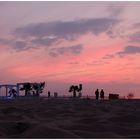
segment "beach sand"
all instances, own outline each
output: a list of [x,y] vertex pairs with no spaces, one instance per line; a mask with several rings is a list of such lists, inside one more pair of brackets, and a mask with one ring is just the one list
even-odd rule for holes
[[27,99],[5,100],[0,100],[0,138],[140,138],[140,100],[113,100],[111,101],[107,100],[103,101],[99,101],[88,99],[38,99]]

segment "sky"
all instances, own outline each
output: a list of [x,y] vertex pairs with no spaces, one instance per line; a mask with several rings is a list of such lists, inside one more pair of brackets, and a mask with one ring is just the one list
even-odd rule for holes
[[88,1],[90,2],[82,1],[69,1],[71,2],[63,1],[30,1],[18,2],[20,1],[11,2],[5,1],[0,1],[0,84],[14,84],[18,82],[41,82],[45,81],[46,83],[45,93],[49,90],[52,92],[57,92],[62,95],[71,95],[68,92],[70,85],[83,83],[83,95],[94,95],[94,90],[103,88],[107,96],[110,93],[116,93],[125,96],[130,92],[134,93],[134,97],[140,97],[140,49],[140,1],[134,2],[130,1],[126,2],[119,2],[111,1],[107,2],[103,1]]

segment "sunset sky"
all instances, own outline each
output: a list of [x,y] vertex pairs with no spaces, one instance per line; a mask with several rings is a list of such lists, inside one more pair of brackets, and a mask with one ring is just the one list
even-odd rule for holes
[[62,2],[58,1],[46,2],[48,1],[40,2],[27,2],[4,2],[0,1],[0,84],[23,82],[29,81],[30,82],[46,82],[46,90],[57,91],[62,94],[70,94],[68,91],[70,84],[76,84],[83,83],[83,94],[88,94],[93,95],[96,88],[104,88],[106,95],[109,93],[119,93],[126,96],[128,92],[133,92],[136,97],[140,97],[140,13],[140,2],[96,2],[92,1],[88,2]]

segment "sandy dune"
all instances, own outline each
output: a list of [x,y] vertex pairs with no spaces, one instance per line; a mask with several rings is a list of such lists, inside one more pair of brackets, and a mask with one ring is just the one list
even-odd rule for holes
[[48,99],[50,100],[42,99],[22,99],[18,100],[14,100],[4,101],[0,100],[0,138],[140,138],[140,100],[127,100],[101,101],[82,99],[71,99],[67,100],[61,99]]

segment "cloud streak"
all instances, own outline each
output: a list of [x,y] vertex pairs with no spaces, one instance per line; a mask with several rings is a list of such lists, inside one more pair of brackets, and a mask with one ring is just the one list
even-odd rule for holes
[[[140,31],[138,31],[133,34],[129,36],[130,41],[133,42],[140,42]],[[139,27],[140,29],[140,26]]]
[[138,46],[127,46],[127,48],[126,46],[124,50],[117,53],[116,54],[120,56],[122,56],[132,54],[140,53],[140,47]]
[[30,37],[28,36],[37,37],[42,37],[47,36],[54,35],[59,38],[72,39],[70,38],[76,37],[79,35],[89,32],[91,32],[96,35],[100,34],[98,33],[106,32],[111,27],[115,24],[119,22],[119,21],[114,19],[108,18],[99,18],[95,19],[82,20],[70,21],[59,21],[47,23],[41,23],[31,24],[24,27],[20,27],[16,29],[15,28],[14,34],[24,37]]
[[126,46],[124,49],[124,50],[117,52],[113,54],[108,54],[101,58],[104,59],[111,59],[117,57],[115,56],[123,57],[127,55],[139,54],[140,52],[140,46]]
[[[48,48],[56,43],[57,43],[57,46],[61,40],[67,40],[71,41],[71,39],[76,40],[80,36],[90,32],[91,33],[97,36],[98,35],[101,33],[105,33],[108,34],[107,32],[113,29],[111,28],[119,22],[120,21],[110,18],[95,18],[93,19],[84,19],[72,21],[58,21],[46,23],[35,23],[27,25],[23,27],[16,28],[12,33],[12,39],[10,40],[1,38],[0,40],[0,44],[5,44],[11,46],[17,51],[25,51],[29,49],[44,47],[46,47]],[[52,51],[51,50],[50,55],[55,56],[59,54],[59,55],[68,52],[67,48],[59,48],[57,49],[53,49],[56,51]],[[77,51],[77,52],[80,50],[71,51],[73,50],[72,48],[68,50],[74,53]]]
[[77,55],[81,53],[83,49],[83,46],[79,45],[74,45],[76,46],[64,47],[56,48],[52,48],[49,52],[49,56],[54,57],[60,56],[63,55],[67,55],[65,54],[69,55],[70,54]]

